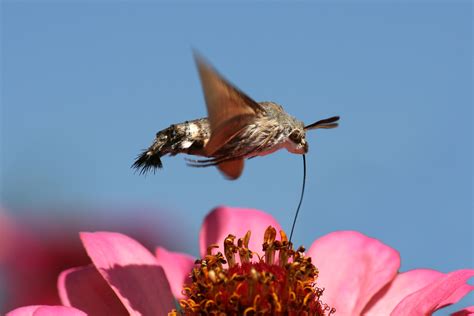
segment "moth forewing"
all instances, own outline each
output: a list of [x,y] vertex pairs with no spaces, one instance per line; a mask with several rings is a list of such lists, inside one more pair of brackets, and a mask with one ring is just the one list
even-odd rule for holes
[[254,115],[263,110],[259,104],[244,93],[234,86],[223,77],[198,53],[194,51],[194,57],[198,70],[205,98],[211,130],[213,130],[223,123],[237,116],[244,115]]
[[213,156],[217,152],[232,139],[241,132],[243,128],[253,121],[255,115],[241,115],[233,118],[216,127],[214,131],[211,130],[211,136],[205,147],[205,151],[207,156]]
[[[208,156],[212,156],[217,152],[254,120],[258,113],[265,112],[260,105],[220,75],[211,65],[207,63],[203,57],[194,51],[194,55],[204,93],[208,114],[208,118],[210,123],[211,135],[209,141],[205,147],[205,151]],[[228,168],[220,168],[223,172],[231,178],[238,177],[242,171],[238,172],[225,172]]]

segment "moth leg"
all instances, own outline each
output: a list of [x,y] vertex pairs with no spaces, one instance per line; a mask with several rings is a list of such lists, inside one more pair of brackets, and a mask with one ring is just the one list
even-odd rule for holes
[[198,168],[203,168],[207,167],[216,166],[219,164],[217,163],[213,163],[201,164],[191,163],[187,162],[187,166]]
[[195,167],[205,167],[216,166],[224,162],[236,160],[245,158],[246,154],[242,155],[241,155],[233,157],[227,157],[215,158],[209,159],[197,160],[186,158],[185,159],[187,163],[188,166]]
[[186,161],[192,163],[199,163],[197,164],[206,163],[214,162],[219,159],[218,158],[202,159],[197,159],[185,158]]
[[201,160],[197,160],[186,158],[185,159],[186,161],[188,166],[195,167],[206,167],[215,166],[222,162],[233,159],[235,158],[218,158]]

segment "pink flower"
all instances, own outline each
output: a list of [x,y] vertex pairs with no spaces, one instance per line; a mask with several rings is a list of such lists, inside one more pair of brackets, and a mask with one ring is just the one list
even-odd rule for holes
[[[117,214],[112,220],[104,221],[105,217],[100,216],[101,210],[92,210],[97,216],[92,220],[88,217],[80,217],[74,218],[72,214],[66,218],[47,219],[43,217],[35,217],[33,213],[42,213],[30,211],[30,215],[22,217],[14,216],[14,212],[4,211],[0,205],[0,315],[4,315],[7,311],[17,307],[33,304],[38,305],[54,305],[61,304],[56,284],[59,273],[68,268],[89,264],[90,260],[77,236],[77,231],[88,229],[95,230],[106,227],[112,230],[118,230],[126,232],[141,242],[149,249],[153,249],[157,239],[163,242],[170,242],[170,233],[155,224],[150,217],[151,212],[144,212],[138,219],[131,221],[122,215],[126,213]],[[180,238],[174,240],[171,244],[178,244]]]
[[[306,253],[318,269],[317,286],[325,289],[321,299],[330,306],[336,308],[336,315],[428,315],[445,306],[455,303],[474,288],[465,282],[474,275],[474,270],[460,270],[445,274],[436,271],[422,269],[399,273],[400,260],[398,252],[377,240],[354,231],[342,231],[329,234],[315,241]],[[99,232],[81,234],[82,243],[92,261],[92,265],[66,270],[60,276],[58,282],[59,293],[64,306],[28,306],[11,311],[7,316],[36,315],[85,315],[81,312],[90,315],[165,315],[175,307],[175,299],[183,298],[182,290],[185,283],[189,283],[189,276],[195,260],[190,256],[158,248],[155,256],[131,238],[117,233]],[[205,219],[199,238],[201,257],[208,255],[208,246],[229,239],[228,234],[243,236],[250,230],[252,234],[247,249],[261,249],[261,242],[268,226],[281,230],[280,226],[271,215],[256,210],[221,207],[214,210]],[[456,315],[469,315],[473,308],[460,311]]]

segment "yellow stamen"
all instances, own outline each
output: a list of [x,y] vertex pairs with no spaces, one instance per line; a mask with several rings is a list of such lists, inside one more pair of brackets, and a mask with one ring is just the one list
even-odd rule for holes
[[[262,247],[264,253],[262,257],[248,248],[251,232],[247,232],[244,237],[237,240],[234,235],[228,235],[223,242],[224,254],[218,251],[213,255],[213,250],[219,248],[217,244],[207,247],[207,252],[203,259],[197,260],[191,274],[192,283],[185,285],[182,293],[186,297],[179,302],[181,309],[178,311],[174,310],[168,315],[244,315],[248,316],[259,315],[331,315],[336,311],[320,301],[323,291],[315,285],[318,275],[318,270],[312,263],[310,257],[306,257],[304,253],[304,247],[300,247],[295,251],[284,232],[280,230],[280,240],[276,239],[277,231],[270,225],[265,232]],[[252,261],[254,253],[258,257]]]

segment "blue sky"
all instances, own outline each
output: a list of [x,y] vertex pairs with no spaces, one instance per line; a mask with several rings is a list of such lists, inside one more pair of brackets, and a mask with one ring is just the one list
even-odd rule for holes
[[155,2],[77,2],[66,4],[4,1],[2,5],[2,57],[1,202],[11,213],[45,217],[94,216],[99,208],[102,216],[114,217],[126,213],[153,217],[158,223],[167,219],[186,242],[173,249],[197,254],[197,236],[202,219],[210,209],[221,204],[262,209],[274,215],[288,232],[298,199],[302,175],[301,158],[284,151],[248,161],[242,178],[235,182],[227,181],[214,169],[187,168],[183,156],[163,158],[164,168],[154,176],[140,177],[129,168],[139,150],[149,145],[157,131],[174,123],[205,116],[206,110],[190,48],[197,48],[229,79],[257,101],[271,100],[282,104],[288,112],[308,123],[333,115],[341,115],[340,128],[333,130],[317,130],[308,134],[309,143],[307,191],[294,237],[294,242],[309,246],[314,239],[334,230],[353,229],[377,238],[400,251],[402,258],[402,270],[428,266],[445,272],[455,269],[473,267],[472,70],[472,6],[470,2],[362,2],[351,4],[345,2],[228,4],[209,2],[200,4]]

